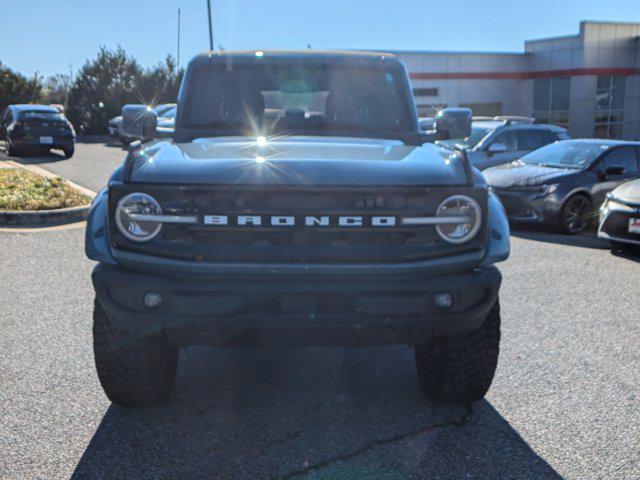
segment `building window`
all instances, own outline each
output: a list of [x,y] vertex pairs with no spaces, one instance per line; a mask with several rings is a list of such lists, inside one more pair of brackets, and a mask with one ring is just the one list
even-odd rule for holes
[[492,117],[502,115],[502,102],[489,102],[487,103],[460,103],[459,107],[470,108],[472,111],[474,116],[485,116]]
[[597,138],[622,138],[623,128],[623,120],[626,77],[605,75],[597,77],[596,106],[595,131],[593,135]]
[[414,88],[413,91],[414,96],[418,96],[437,97],[439,94],[439,88]]
[[549,123],[561,126],[567,128],[569,123],[570,85],[570,77],[554,77],[552,78],[546,78],[534,79],[534,87],[533,114],[536,119],[543,123]]

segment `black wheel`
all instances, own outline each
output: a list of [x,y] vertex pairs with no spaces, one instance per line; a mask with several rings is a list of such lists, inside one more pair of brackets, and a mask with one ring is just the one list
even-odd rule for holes
[[156,403],[167,398],[173,386],[176,374],[179,352],[179,348],[168,345],[162,334],[142,335],[122,330],[114,325],[96,299],[94,304],[93,325],[95,363],[100,382],[108,398],[115,403],[127,406],[135,406]]
[[590,199],[584,195],[580,194],[575,194],[566,201],[560,213],[559,224],[560,229],[565,233],[574,234],[578,234],[584,231],[590,223],[592,217],[593,211],[592,205]]
[[20,156],[21,152],[17,149],[12,144],[7,141],[6,140],[5,146],[6,144],[6,152],[8,156]]
[[133,139],[130,138],[125,136],[120,136],[119,139],[121,143],[125,146],[128,146],[131,142],[132,144]]
[[70,158],[73,156],[74,152],[74,146],[73,146],[63,149],[64,154],[65,158]]
[[418,377],[424,392],[429,399],[440,402],[455,403],[466,403],[480,400],[487,392],[493,379],[499,354],[500,330],[500,308],[497,300],[482,325],[475,331],[457,335],[435,338],[427,344],[415,347],[415,359]]

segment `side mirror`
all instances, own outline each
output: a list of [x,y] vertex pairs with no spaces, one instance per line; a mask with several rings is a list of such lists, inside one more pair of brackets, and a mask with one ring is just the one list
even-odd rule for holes
[[502,143],[496,142],[497,143],[493,143],[488,147],[487,152],[490,154],[503,153],[507,151],[507,149],[506,145]]
[[123,105],[122,112],[123,130],[128,136],[144,140],[150,139],[156,137],[157,117],[156,112],[148,106],[140,104]]
[[623,173],[624,173],[624,167],[620,165],[611,165],[613,166],[608,166],[604,172],[608,175],[619,175]]
[[435,119],[436,140],[462,139],[471,136],[471,131],[472,113],[471,109],[465,108],[446,108],[438,112]]

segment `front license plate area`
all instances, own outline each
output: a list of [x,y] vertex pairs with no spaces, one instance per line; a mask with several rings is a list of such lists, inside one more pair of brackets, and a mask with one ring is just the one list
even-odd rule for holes
[[640,234],[640,218],[631,218],[629,219],[628,228],[628,232],[631,233]]
[[50,136],[40,136],[40,144],[47,145],[53,144],[53,138]]

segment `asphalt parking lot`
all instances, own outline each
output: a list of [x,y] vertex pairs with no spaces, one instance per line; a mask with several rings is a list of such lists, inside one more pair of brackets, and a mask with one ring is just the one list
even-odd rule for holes
[[[496,379],[486,399],[470,408],[428,404],[419,390],[411,351],[406,347],[225,350],[199,347],[182,351],[176,389],[167,405],[129,410],[111,405],[103,395],[94,370],[91,343],[92,288],[89,279],[92,263],[84,257],[82,225],[43,231],[0,234],[0,479],[198,478],[415,479],[637,479],[640,475],[640,330],[638,307],[640,259],[613,253],[593,235],[570,237],[539,231],[513,231],[511,258],[500,266],[504,276],[501,298],[503,325],[502,348]],[[23,159],[97,191],[126,154],[121,148],[96,141],[77,145],[75,156],[69,160],[53,155]]]

